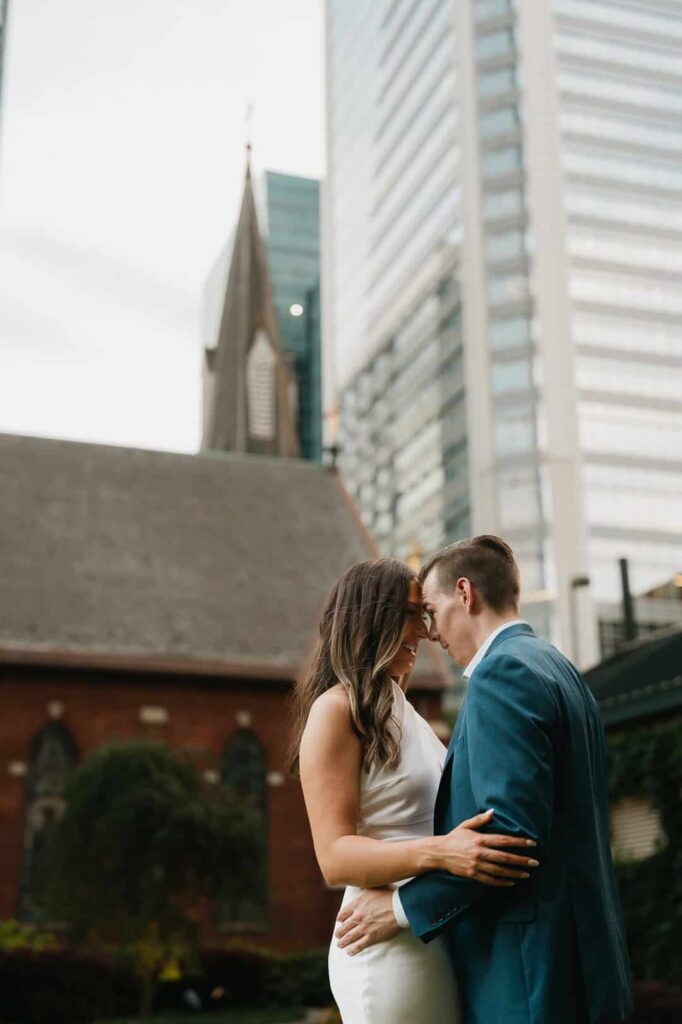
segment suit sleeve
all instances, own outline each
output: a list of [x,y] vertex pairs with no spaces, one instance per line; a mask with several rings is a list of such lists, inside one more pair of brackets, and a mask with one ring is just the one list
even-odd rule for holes
[[[548,843],[552,823],[554,783],[554,740],[557,709],[546,686],[525,664],[510,656],[499,655],[486,658],[472,677],[467,698],[467,735],[470,782],[477,813],[493,808],[495,813],[485,832],[523,836],[535,840],[538,845],[532,854],[541,860]],[[477,906],[502,906],[525,882],[520,880],[513,890],[489,886],[439,870],[421,875],[400,888],[401,903],[414,933],[426,943],[434,938],[458,917]]]

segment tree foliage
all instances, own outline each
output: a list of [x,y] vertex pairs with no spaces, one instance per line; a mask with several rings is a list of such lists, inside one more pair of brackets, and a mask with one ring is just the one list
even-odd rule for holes
[[657,980],[682,985],[682,962],[679,955],[682,943],[682,722],[678,720],[662,726],[637,730],[608,737],[608,768],[610,797],[615,800],[629,796],[645,797],[658,810],[666,837],[666,844],[659,852],[641,862],[616,864],[616,869],[633,967],[634,976],[641,981]]
[[202,910],[209,911],[219,900],[229,898],[258,882],[262,869],[262,852],[248,806],[239,804],[220,789],[209,788],[191,767],[159,742],[135,741],[110,744],[93,753],[74,774],[66,791],[66,810],[56,830],[48,866],[40,882],[42,897],[53,918],[67,925],[72,939],[129,950],[143,983],[145,1010],[149,1008],[154,982],[164,964],[188,956],[198,939],[198,918]]

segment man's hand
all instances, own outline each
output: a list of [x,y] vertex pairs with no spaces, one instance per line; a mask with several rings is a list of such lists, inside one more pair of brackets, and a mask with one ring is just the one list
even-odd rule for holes
[[363,949],[391,939],[401,931],[393,912],[393,889],[369,889],[341,909],[337,916],[338,927],[336,931],[337,944],[351,956]]
[[393,890],[389,888],[375,888],[364,892],[340,911],[337,917],[338,926],[335,933],[338,946],[345,949],[351,956],[373,945],[387,940],[398,934],[401,930],[394,915],[392,902]]

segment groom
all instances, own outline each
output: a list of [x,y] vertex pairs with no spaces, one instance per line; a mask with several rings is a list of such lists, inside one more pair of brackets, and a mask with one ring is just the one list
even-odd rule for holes
[[494,815],[484,831],[526,836],[536,841],[539,866],[529,879],[505,890],[436,870],[415,878],[396,890],[369,890],[339,913],[338,940],[351,954],[393,936],[404,926],[425,942],[444,935],[458,976],[465,1024],[609,1024],[627,1019],[630,1008],[629,967],[610,852],[603,733],[595,700],[576,669],[554,646],[536,637],[531,627],[519,619],[519,573],[511,548],[498,537],[480,536],[444,548],[425,565],[420,574],[425,608],[431,618],[430,639],[439,641],[458,664],[464,666],[469,687],[446,758],[434,814],[435,834],[443,835],[474,814],[493,808]]

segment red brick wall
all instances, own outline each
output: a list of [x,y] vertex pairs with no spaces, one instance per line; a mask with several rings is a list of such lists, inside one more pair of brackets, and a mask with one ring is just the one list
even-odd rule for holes
[[[271,904],[271,929],[266,933],[243,937],[281,951],[319,947],[328,943],[341,894],[326,890],[316,863],[299,783],[286,772],[285,753],[288,736],[285,714],[287,688],[279,684],[91,671],[1,666],[0,671],[0,889],[0,917],[14,917],[17,911],[23,818],[25,778],[9,774],[10,762],[27,762],[30,741],[49,719],[47,705],[55,700],[64,705],[62,720],[73,734],[83,757],[110,740],[149,736],[163,739],[173,748],[190,754],[199,769],[219,772],[224,744],[238,727],[236,714],[246,711],[252,716],[250,728],[265,747],[268,771],[283,773],[282,785],[268,785],[269,857]],[[169,717],[166,725],[145,725],[138,719],[141,706],[165,707]]]

